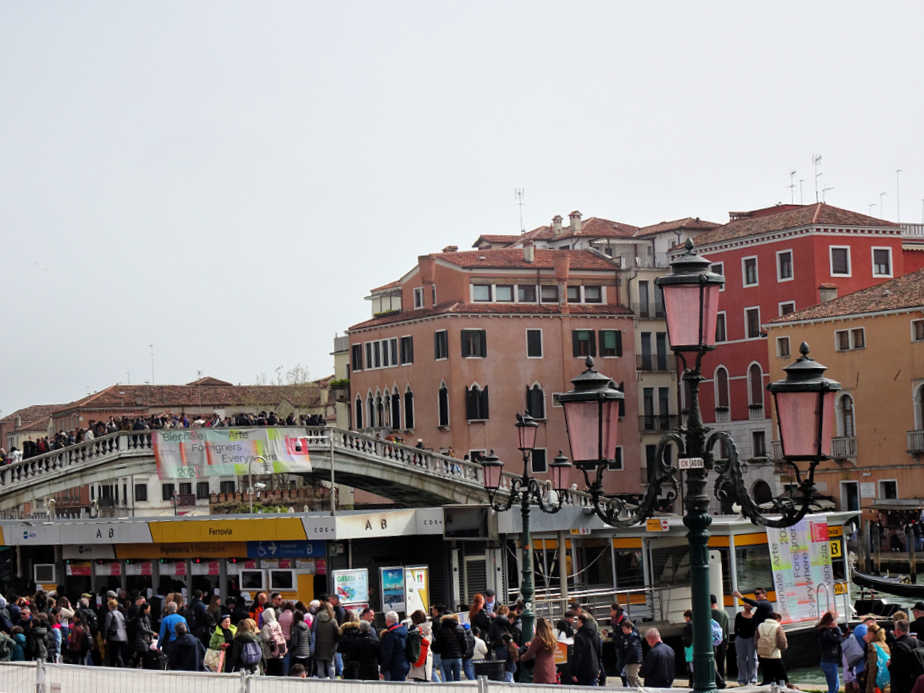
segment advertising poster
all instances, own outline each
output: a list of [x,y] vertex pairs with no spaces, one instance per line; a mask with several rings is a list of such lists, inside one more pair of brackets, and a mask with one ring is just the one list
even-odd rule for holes
[[406,612],[410,614],[419,609],[429,614],[429,568],[426,566],[405,567],[405,592]]
[[337,570],[332,573],[336,593],[339,597],[343,605],[369,603],[369,591],[368,570],[364,569]]
[[382,603],[381,608],[384,613],[390,610],[400,613],[406,611],[405,606],[405,591],[404,568],[400,566],[396,567],[384,567],[380,568]]
[[[267,428],[257,429],[218,429],[204,428],[196,429],[160,430],[152,432],[152,443],[159,479],[190,479],[214,476],[238,476],[247,474],[250,462],[255,473],[298,473],[311,471],[307,439],[302,428]],[[256,458],[264,457],[266,465]]]
[[828,584],[829,594],[834,595],[834,582],[826,515],[809,515],[792,527],[780,529],[767,528],[768,545],[776,595],[776,608],[782,616],[783,624],[818,619],[820,611],[829,607],[822,594],[818,596],[819,601],[816,605],[816,589],[819,584]]

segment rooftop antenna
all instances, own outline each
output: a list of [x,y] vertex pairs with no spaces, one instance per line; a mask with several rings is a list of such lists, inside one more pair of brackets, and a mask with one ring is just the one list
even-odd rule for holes
[[821,194],[822,198],[821,200],[823,203],[826,202],[826,194],[827,192],[835,189],[834,186],[830,186],[822,189]]
[[155,366],[154,345],[150,343],[148,346],[150,350],[151,366],[151,386],[155,383],[154,373],[155,375]]
[[815,184],[815,190],[816,204],[819,200],[819,179],[823,173],[819,170],[822,160],[822,154],[812,155],[812,161]]
[[872,216],[872,212],[874,207],[876,207],[876,203],[871,203],[868,205],[869,211],[869,215]]
[[803,184],[805,180],[800,178],[799,181],[800,201],[800,205],[804,205]]
[[525,199],[525,188],[515,188],[514,192],[516,203],[519,208],[519,213],[520,227],[521,235],[525,233],[524,215],[523,210]]
[[900,212],[900,174],[904,171],[899,167],[896,171],[896,222],[900,223],[901,219]]
[[792,169],[789,174],[790,178],[790,183],[788,187],[790,189],[791,197],[791,203],[795,203],[794,202],[795,182],[794,182],[797,171]]
[[879,194],[880,199],[879,206],[879,212],[881,217],[884,217],[884,199],[888,194],[884,191]]

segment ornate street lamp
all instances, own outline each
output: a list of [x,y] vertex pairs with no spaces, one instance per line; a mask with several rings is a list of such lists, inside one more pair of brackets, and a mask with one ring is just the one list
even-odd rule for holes
[[520,594],[525,606],[521,616],[522,630],[524,641],[532,639],[534,631],[534,616],[532,608],[533,585],[530,525],[529,519],[533,502],[545,513],[556,513],[561,509],[567,489],[571,464],[560,452],[551,465],[551,481],[556,497],[546,499],[543,485],[529,474],[529,461],[535,446],[538,424],[530,415],[517,413],[516,418],[518,449],[522,452],[523,475],[511,478],[505,501],[495,502],[495,497],[501,489],[503,462],[496,457],[493,451],[481,460],[485,488],[488,493],[490,506],[497,512],[504,512],[510,509],[516,501],[520,503],[522,526],[521,540],[522,552]]
[[[669,341],[683,366],[682,378],[690,398],[685,426],[662,437],[655,458],[655,468],[643,498],[638,504],[604,494],[602,480],[609,458],[611,436],[616,430],[608,417],[588,406],[591,377],[600,397],[605,390],[602,383],[610,380],[591,368],[573,381],[574,391],[560,395],[575,463],[584,473],[596,515],[609,526],[628,527],[641,523],[653,514],[663,493],[668,501],[677,497],[677,481],[668,450],[675,444],[680,452],[680,467],[687,470],[684,521],[688,531],[693,611],[694,689],[697,693],[715,692],[715,666],[712,646],[708,555],[709,497],[706,491],[707,473],[713,469],[718,473],[713,494],[721,501],[740,504],[742,514],[759,526],[789,527],[803,518],[810,508],[815,468],[830,452],[830,429],[834,392],[841,388],[836,382],[823,378],[824,367],[808,358],[808,346],[802,344],[802,357],[787,369],[787,379],[768,386],[775,400],[785,461],[794,467],[799,484],[798,496],[775,499],[769,510],[763,510],[748,494],[733,438],[723,431],[712,432],[703,425],[699,403],[702,357],[714,348],[719,291],[725,279],[710,271],[710,261],[694,253],[692,241],[687,240],[686,251],[671,263],[671,274],[656,280],[663,293]],[[713,459],[712,450],[721,441],[728,452],[727,460]],[[808,472],[803,478],[797,462],[809,462]],[[686,354],[696,355],[691,369],[687,364]],[[592,481],[588,472],[595,469],[597,473]]]

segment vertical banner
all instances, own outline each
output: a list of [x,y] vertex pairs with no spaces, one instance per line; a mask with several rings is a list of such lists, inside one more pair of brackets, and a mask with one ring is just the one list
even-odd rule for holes
[[415,566],[405,568],[405,594],[406,610],[409,615],[417,610],[422,610],[428,614],[429,610],[429,570],[428,566]]
[[818,585],[826,584],[830,595],[834,595],[834,583],[827,529],[826,515],[809,515],[792,527],[780,529],[767,528],[768,545],[776,595],[776,607],[784,623],[815,620],[829,607],[823,593],[816,595]]
[[380,568],[381,598],[381,608],[384,613],[391,610],[400,613],[406,611],[404,569],[401,565],[396,567],[384,567]]
[[364,569],[337,570],[332,572],[335,592],[343,605],[369,603],[369,591],[368,570]]

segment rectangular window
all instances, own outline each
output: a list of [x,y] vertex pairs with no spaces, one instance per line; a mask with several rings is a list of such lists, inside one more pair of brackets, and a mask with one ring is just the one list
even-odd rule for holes
[[572,330],[573,356],[577,357],[596,356],[595,342],[593,330]]
[[854,349],[861,349],[865,348],[865,332],[864,328],[855,328],[851,330],[851,347]]
[[539,474],[546,473],[548,470],[546,449],[537,449],[531,450],[531,460],[532,472]]
[[169,501],[173,499],[174,493],[174,483],[163,483],[162,486],[162,501]]
[[795,301],[787,301],[785,302],[780,302],[778,305],[779,315],[784,316],[795,312]]
[[758,285],[758,266],[756,257],[747,257],[742,259],[742,283],[744,287],[754,286]]
[[587,303],[602,303],[602,287],[600,286],[591,285],[591,286],[584,286],[584,301]]
[[486,330],[463,329],[461,332],[461,353],[463,357],[486,357]]
[[202,481],[196,483],[196,496],[197,500],[208,500],[210,496],[210,490],[208,481]]
[[666,423],[666,421],[669,416],[670,389],[667,387],[658,387],[658,412],[665,425],[662,426],[661,430],[668,430]]
[[716,334],[715,338],[716,342],[724,342],[727,340],[726,317],[725,311],[722,311],[717,314],[716,330]]
[[912,341],[917,342],[924,341],[924,320],[913,320],[911,323],[911,327]]
[[[390,365],[397,366],[399,362],[398,349],[398,343],[397,338],[393,338],[389,340],[390,349],[389,347],[390,355]],[[386,360],[386,365],[388,363]]]
[[192,495],[192,482],[181,482],[179,485],[179,494],[184,496],[188,496]]
[[837,351],[846,351],[856,349],[864,349],[866,345],[865,342],[865,328],[853,328],[849,330],[835,330],[835,345]]
[[755,307],[745,309],[746,338],[756,338],[760,337],[760,322],[759,307]]
[[777,352],[777,356],[782,358],[786,358],[790,356],[790,342],[789,337],[778,337],[776,340]]
[[883,500],[898,499],[897,488],[897,480],[879,480],[879,498]]
[[518,285],[517,288],[518,302],[525,303],[535,303],[537,299],[536,285]]
[[546,419],[545,408],[544,392],[537,384],[532,387],[527,386],[526,391],[526,412],[535,419],[542,420]]
[[570,303],[581,303],[581,287],[577,286],[569,285],[567,288],[567,301]]
[[497,285],[495,288],[495,300],[498,302],[513,302],[514,298],[514,287],[511,285]]
[[134,485],[134,500],[137,502],[143,502],[148,500],[148,487],[146,483],[140,483]]
[[622,357],[622,339],[620,330],[599,330],[600,354],[603,357]]
[[471,288],[472,292],[472,298],[473,302],[490,302],[492,299],[491,285],[485,284],[473,284]]
[[441,330],[434,333],[434,357],[436,360],[448,358],[448,332],[445,330]]
[[356,345],[352,345],[351,350],[351,355],[352,367],[353,371],[362,370],[362,346],[358,344]]
[[424,307],[424,287],[417,287],[413,289],[413,293],[414,309],[420,309]]
[[527,355],[528,358],[542,358],[543,354],[542,335],[542,331],[538,329],[526,329]]
[[438,391],[438,425],[444,428],[449,426],[449,406],[448,391],[444,384]]
[[437,292],[436,285],[434,284],[432,285],[431,286],[431,297],[432,301],[431,301],[433,306],[436,306],[437,302]]
[[848,330],[837,330],[835,333],[836,350],[841,351],[846,351],[850,349],[850,335]]
[[621,471],[623,468],[622,451],[622,447],[615,447],[615,452],[613,460],[610,460],[607,465],[607,470],[612,471]]
[[235,482],[232,480],[228,480],[226,481],[220,481],[220,486],[219,491],[223,494],[233,494],[235,491]]
[[649,290],[650,286],[648,281],[639,281],[638,287],[639,295],[639,305],[638,310],[640,316],[649,317],[650,299],[650,294]]
[[400,338],[400,361],[402,365],[407,364],[412,364],[414,360],[413,341],[413,336],[404,336]]
[[559,303],[559,289],[557,285],[541,285],[541,303]]
[[656,335],[656,356],[657,362],[656,366],[658,370],[663,371],[667,370],[667,344],[666,333],[662,332],[658,332]]
[[652,351],[651,332],[640,332],[641,356],[641,369],[647,371],[652,369]]
[[657,479],[653,478],[657,475],[657,445],[647,444],[645,446],[646,470],[646,477],[649,484],[654,482]]
[[791,250],[786,250],[776,252],[777,262],[777,268],[778,282],[789,281],[793,279],[793,256]]
[[874,277],[892,277],[892,268],[891,257],[892,253],[891,248],[872,248],[872,265]]
[[381,367],[381,346],[380,342],[376,341],[373,345],[374,366],[377,368]]
[[850,253],[850,248],[845,246],[829,246],[830,272],[831,276],[851,276]]
[[[719,262],[717,263],[712,263],[710,267],[710,271],[723,277],[725,276],[724,271],[724,262]],[[724,282],[719,290],[724,292],[725,288]]]
[[762,458],[767,457],[766,446],[766,436],[765,431],[752,431],[752,457]]

